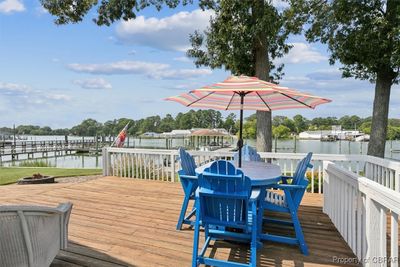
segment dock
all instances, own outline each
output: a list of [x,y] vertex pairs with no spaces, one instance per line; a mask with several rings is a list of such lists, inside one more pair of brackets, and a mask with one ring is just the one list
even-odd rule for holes
[[59,140],[37,141],[19,141],[15,142],[5,141],[0,141],[0,162],[4,161],[5,157],[11,160],[19,160],[22,156],[26,159],[43,158],[43,157],[56,156],[69,155],[67,154],[77,153],[100,152],[102,147],[110,144],[110,142],[104,142],[94,139],[86,140],[83,138],[79,140]]
[[[70,201],[74,203],[69,228],[69,245],[66,251],[60,251],[51,266],[75,267],[80,266],[118,267],[125,266],[190,266],[192,253],[193,230],[187,227],[180,231],[175,230],[177,220],[184,193],[179,183],[116,177],[104,177],[83,183],[71,184],[31,185],[12,185],[0,187],[0,203],[5,204],[27,204],[56,206],[60,202]],[[258,254],[258,266],[343,266],[336,260],[342,258],[356,258],[327,215],[322,212],[323,194],[306,193],[299,211],[299,216],[310,251],[310,256],[303,256],[296,246],[265,242]],[[232,259],[245,262],[249,255],[248,246],[236,243],[216,242],[213,249],[207,252],[220,259]]]

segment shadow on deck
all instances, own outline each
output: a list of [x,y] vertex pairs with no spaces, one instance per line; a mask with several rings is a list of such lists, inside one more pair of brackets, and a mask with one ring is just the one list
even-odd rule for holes
[[[191,260],[193,231],[187,227],[180,231],[175,230],[183,194],[179,183],[148,181],[111,177],[106,177],[83,183],[72,184],[30,185],[21,186],[13,185],[0,187],[0,203],[9,204],[30,203],[40,205],[44,204],[55,206],[58,202],[70,201],[74,203],[69,230],[70,245],[66,251],[61,251],[51,266],[98,266],[102,267],[133,266],[190,266]],[[343,258],[356,258],[327,216],[322,213],[322,195],[306,194],[303,200],[299,215],[310,252],[310,256],[303,256],[297,247],[286,245],[266,242],[258,254],[259,266],[340,266],[336,259]],[[208,252],[221,259],[232,259],[244,262],[249,255],[248,246],[218,241]],[[277,229],[269,230],[282,231]]]

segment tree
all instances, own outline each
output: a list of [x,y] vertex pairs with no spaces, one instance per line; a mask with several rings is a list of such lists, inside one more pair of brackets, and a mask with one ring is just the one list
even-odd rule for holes
[[[136,13],[149,6],[154,6],[158,11],[165,5],[171,8],[175,8],[180,2],[184,5],[192,2],[194,0],[126,0],[122,1],[108,0],[102,0],[97,9],[97,18],[92,20],[99,26],[104,25],[108,26],[121,19],[125,20],[134,19],[136,18]],[[40,0],[43,7],[51,14],[57,17],[54,22],[57,24],[77,23],[83,20],[84,16],[88,14],[90,10],[98,4],[98,0],[82,0],[78,1],[74,0]]]
[[287,127],[283,125],[280,125],[276,127],[273,127],[273,136],[278,139],[284,139],[289,137],[291,130]]
[[243,138],[246,139],[255,139],[256,137],[256,114],[254,114],[245,119],[245,121],[243,125]]
[[294,126],[297,134],[306,130],[307,130],[308,126],[308,120],[301,115],[298,114],[293,117]]
[[296,21],[307,24],[306,35],[307,40],[313,42],[319,41],[327,45],[330,52],[330,63],[333,64],[338,61],[342,64],[341,68],[343,77],[353,77],[357,79],[368,80],[375,82],[375,95],[372,116],[371,137],[368,147],[368,154],[373,156],[384,157],[385,143],[387,133],[390,93],[392,85],[399,82],[400,56],[400,44],[399,40],[400,22],[400,0],[385,0],[365,1],[343,0],[322,1],[318,0],[290,0],[292,9],[291,13]]
[[82,122],[82,123],[76,126],[75,126],[71,129],[71,133],[78,136],[94,136],[101,132],[102,128],[102,124],[93,119],[87,119],[83,121]]
[[160,123],[159,130],[161,132],[168,132],[172,131],[175,127],[175,121],[171,114],[167,114],[161,121]]
[[[212,9],[215,13],[210,22],[210,26],[204,33],[196,32],[190,37],[192,48],[188,50],[188,56],[194,59],[196,66],[207,66],[213,68],[224,68],[231,71],[235,75],[241,75],[256,76],[260,79],[268,81],[278,80],[282,74],[283,65],[277,66],[272,63],[274,59],[282,56],[289,51],[290,46],[285,43],[288,33],[285,29],[284,24],[285,20],[283,15],[272,5],[271,1],[257,0],[247,0],[243,1],[231,0],[221,0],[217,1],[205,0],[200,0],[200,6],[204,9]],[[272,147],[272,121],[271,112],[261,111],[257,111],[257,147],[258,151],[271,151]],[[270,73],[274,68],[277,71],[272,75]]]
[[226,118],[224,123],[223,126],[226,130],[233,134],[235,134],[237,131],[238,130],[236,126],[236,115],[234,113],[230,113]]

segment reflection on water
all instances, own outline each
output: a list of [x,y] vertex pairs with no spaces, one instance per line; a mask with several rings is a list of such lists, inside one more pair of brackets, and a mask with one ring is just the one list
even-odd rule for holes
[[[275,143],[273,146],[273,151],[292,153],[292,152],[303,153],[309,152],[327,154],[366,154],[368,143],[364,142],[336,141],[338,142],[322,142],[318,140],[296,140],[296,144],[293,140],[278,140],[275,150]],[[58,167],[63,168],[102,168],[102,159],[101,155],[77,154],[72,155],[55,157],[50,157],[42,160],[46,161],[52,165]],[[386,145],[386,150],[385,157],[397,160],[400,160],[400,141],[388,141]],[[143,139],[140,142],[141,146],[165,149],[165,141],[148,139],[149,140]],[[9,166],[13,165],[18,166],[19,162],[3,162],[3,166]],[[256,141],[254,140],[246,140],[246,143],[255,147]]]
[[[61,168],[102,168],[102,159],[101,155],[96,156],[87,154],[73,154],[75,155],[70,155],[55,157],[51,157],[39,159],[34,159],[47,162],[49,166],[53,166]],[[16,161],[14,162],[4,162],[1,166],[18,166],[21,161]],[[33,159],[28,161],[34,161]]]

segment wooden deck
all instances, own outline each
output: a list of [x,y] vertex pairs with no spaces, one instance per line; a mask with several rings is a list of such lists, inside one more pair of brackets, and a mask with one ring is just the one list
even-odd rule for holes
[[[52,266],[92,266],[107,267],[128,266],[190,266],[192,251],[192,243],[193,231],[188,228],[176,232],[175,227],[183,195],[180,184],[176,183],[149,181],[111,177],[105,177],[84,183],[43,185],[12,185],[0,187],[0,204],[15,204],[24,203],[43,204],[55,206],[59,202],[70,201],[74,204],[69,230],[70,245],[66,251],[61,251],[53,262]],[[310,252],[310,256],[303,256],[297,247],[281,244],[265,243],[258,255],[258,266],[337,266],[341,265],[333,260],[337,258],[356,258],[327,216],[321,212],[322,195],[312,194],[306,194],[300,212],[300,219],[303,227]],[[214,247],[208,252],[221,259],[236,259],[244,262],[248,256],[248,246],[223,242],[217,242]]]

